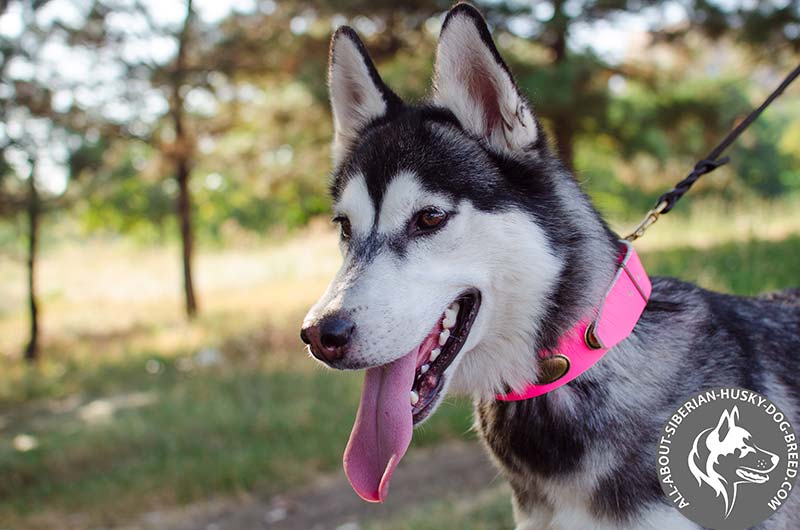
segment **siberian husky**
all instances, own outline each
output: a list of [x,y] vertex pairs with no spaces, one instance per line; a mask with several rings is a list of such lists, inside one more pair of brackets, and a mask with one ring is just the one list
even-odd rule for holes
[[[305,319],[301,335],[311,354],[331,368],[366,371],[362,399],[345,457],[345,469],[354,488],[365,500],[383,501],[391,475],[409,445],[413,427],[432,415],[448,391],[474,397],[477,430],[511,485],[517,530],[675,530],[698,529],[668,504],[656,475],[656,441],[663,423],[685,398],[708,387],[741,386],[766,394],[799,425],[800,306],[797,293],[778,294],[771,300],[716,294],[674,279],[654,278],[649,302],[631,335],[610,350],[591,370],[555,391],[528,401],[500,401],[495,396],[541,380],[542,364],[536,352],[550,350],[577,321],[595,313],[618,267],[618,238],[597,213],[571,173],[550,150],[543,129],[496,48],[483,18],[473,7],[461,3],[449,11],[442,28],[436,56],[434,87],[429,102],[413,105],[402,101],[381,79],[362,42],[350,27],[336,30],[330,48],[329,85],[334,121],[332,195],[335,222],[340,226],[343,266]],[[767,522],[763,529],[800,529],[800,509],[796,500]]]

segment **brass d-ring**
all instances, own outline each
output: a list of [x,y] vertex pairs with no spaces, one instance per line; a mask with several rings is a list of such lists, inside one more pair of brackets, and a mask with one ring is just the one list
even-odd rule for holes
[[594,331],[595,325],[594,321],[588,325],[585,331],[584,338],[586,345],[590,348],[595,350],[602,349],[602,345],[597,338]]

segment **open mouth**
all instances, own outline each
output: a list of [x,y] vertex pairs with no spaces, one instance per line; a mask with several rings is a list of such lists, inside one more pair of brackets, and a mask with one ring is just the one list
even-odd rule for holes
[[423,341],[418,352],[417,365],[410,396],[414,426],[426,419],[433,409],[444,386],[445,377],[444,373],[456,358],[465,343],[479,310],[481,300],[479,291],[471,289],[462,294],[445,310],[437,324]]
[[761,484],[766,482],[770,479],[768,476],[761,474],[749,468],[738,468],[736,472],[737,476],[743,479],[753,483]]
[[382,502],[386,497],[393,472],[409,447],[414,426],[422,421],[433,411],[445,385],[445,373],[459,354],[468,336],[480,307],[480,293],[473,288],[461,294],[444,312],[428,335],[412,350],[393,362],[367,369],[361,399],[351,435],[344,453],[343,462],[348,479],[359,496],[370,502]]

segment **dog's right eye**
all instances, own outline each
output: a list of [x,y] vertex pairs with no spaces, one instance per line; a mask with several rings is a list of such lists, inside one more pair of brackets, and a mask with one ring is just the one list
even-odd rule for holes
[[350,222],[348,218],[344,216],[338,216],[333,219],[333,223],[339,224],[340,228],[340,233],[342,240],[349,240],[352,235],[352,231]]
[[412,221],[410,231],[412,235],[417,235],[431,232],[444,226],[448,218],[447,212],[435,207],[429,207],[418,212]]

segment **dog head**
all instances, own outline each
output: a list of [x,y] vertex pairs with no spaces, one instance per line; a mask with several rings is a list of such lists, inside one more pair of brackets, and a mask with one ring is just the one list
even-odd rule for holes
[[[341,231],[342,268],[305,318],[301,335],[312,354],[327,365],[341,369],[367,369],[361,406],[345,459],[351,481],[363,497],[379,501],[385,492],[384,483],[410,440],[412,426],[428,418],[451,387],[485,398],[510,388],[518,390],[538,375],[536,348],[557,336],[559,321],[568,321],[586,308],[585,300],[599,300],[614,271],[582,259],[582,252],[595,241],[610,242],[609,234],[564,166],[549,152],[543,131],[499,53],[479,12],[463,3],[451,9],[443,24],[436,56],[432,101],[419,106],[405,104],[381,79],[362,42],[351,28],[340,28],[331,39],[329,85],[334,121],[332,194],[334,218]],[[615,251],[610,244],[595,253],[613,264]],[[360,452],[369,452],[369,464],[352,456]]]
[[756,445],[750,432],[746,429],[738,425],[739,417],[738,407],[734,407],[730,410],[724,410],[716,427],[703,431],[695,440],[689,459],[689,467],[699,484],[705,483],[724,499],[727,518],[733,509],[738,488],[741,484],[763,484],[769,480],[769,475],[777,466],[780,458],[775,454],[763,449]]

